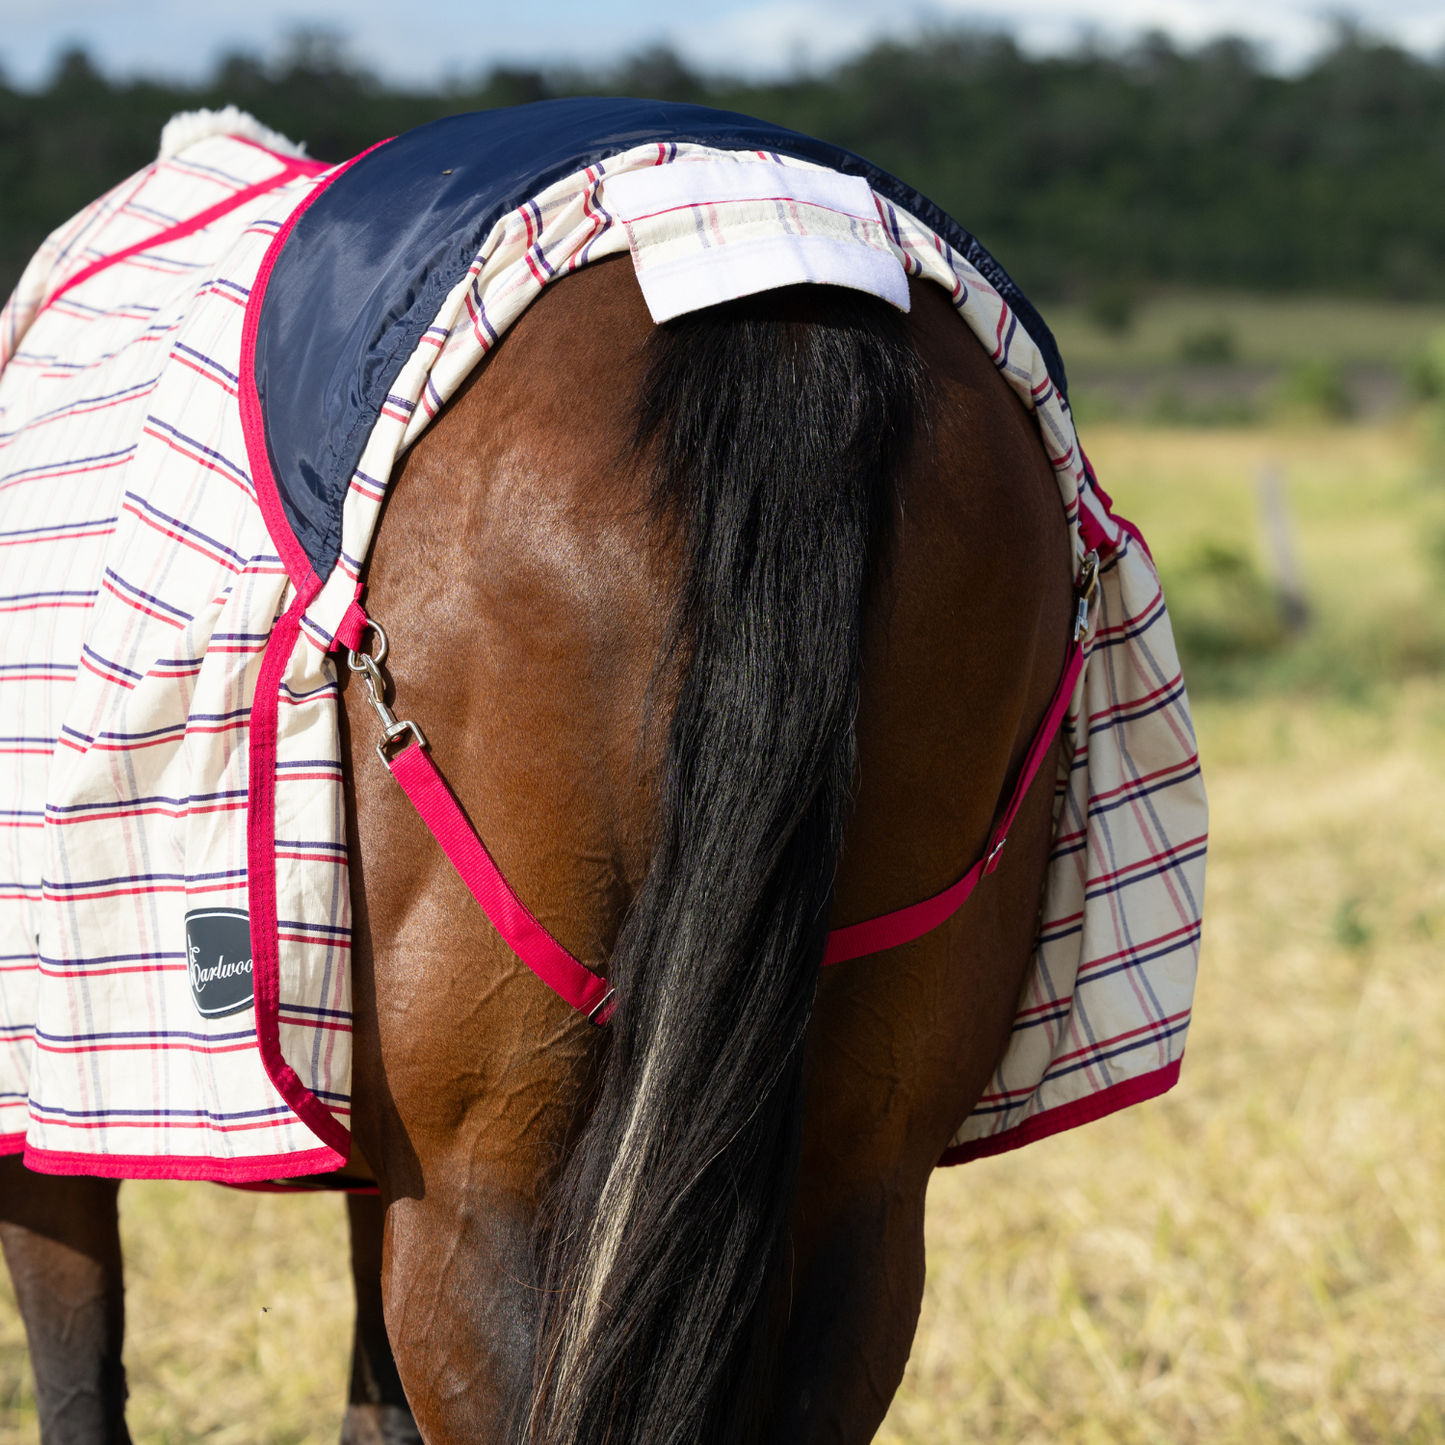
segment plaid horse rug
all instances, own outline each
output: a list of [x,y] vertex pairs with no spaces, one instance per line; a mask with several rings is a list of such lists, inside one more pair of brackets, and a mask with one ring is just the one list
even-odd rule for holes
[[255,1181],[337,1169],[350,1150],[350,919],[335,650],[357,640],[360,576],[395,462],[548,281],[606,255],[628,253],[655,319],[795,280],[853,285],[906,307],[908,276],[940,284],[1032,414],[1055,473],[1077,560],[1097,551],[1101,568],[1084,663],[1063,723],[1054,838],[1036,947],[1006,1057],[943,1162],[997,1153],[1167,1090],[1177,1078],[1190,1016],[1202,903],[1207,814],[1188,706],[1156,573],[1139,533],[1117,517],[1079,450],[1052,335],[979,242],[916,192],[843,150],[747,118],[691,106],[584,99],[445,119],[327,169],[242,115],[183,117],[167,128],[160,158],[50,236],[0,315],[0,1146],[41,1171]]

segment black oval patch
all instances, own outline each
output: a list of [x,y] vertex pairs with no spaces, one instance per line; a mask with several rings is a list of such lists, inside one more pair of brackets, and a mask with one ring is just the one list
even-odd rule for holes
[[222,1017],[242,1011],[252,1004],[254,995],[251,945],[248,914],[243,910],[214,908],[189,912],[186,917],[188,975],[194,1002],[201,1015],[208,1018]]

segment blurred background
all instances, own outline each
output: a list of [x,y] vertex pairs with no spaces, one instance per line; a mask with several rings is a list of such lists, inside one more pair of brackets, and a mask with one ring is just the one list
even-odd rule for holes
[[[1186,669],[1214,818],[1197,1014],[1180,1086],[1166,1098],[1008,1156],[937,1174],[929,1196],[929,1284],[912,1363],[881,1438],[895,1445],[953,1442],[1440,1441],[1445,1433],[1445,509],[1445,4],[1406,0],[1327,15],[1294,0],[1021,0],[1004,11],[952,0],[924,15],[869,0],[700,0],[681,14],[648,0],[602,7],[571,0],[508,17],[462,3],[415,6],[402,30],[394,5],[136,3],[0,1],[0,291],[7,291],[45,232],[153,157],[160,127],[175,110],[236,103],[331,161],[441,114],[587,92],[683,99],[746,111],[866,153],[932,197],[983,240],[1039,306],[1061,342],[1082,438],[1105,485],[1154,546]],[[131,1420],[136,1441],[334,1442],[345,1390],[351,1309],[340,1201],[244,1195],[201,1185],[138,1183],[121,1191],[129,1273]],[[37,1439],[21,1323],[0,1293],[0,1445]]]

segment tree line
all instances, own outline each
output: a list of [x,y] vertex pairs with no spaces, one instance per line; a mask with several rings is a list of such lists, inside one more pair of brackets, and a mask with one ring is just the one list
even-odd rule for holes
[[202,84],[107,79],[79,49],[63,56],[47,84],[33,92],[0,83],[0,293],[6,293],[47,231],[154,156],[159,128],[177,110],[238,104],[327,160],[342,160],[382,138],[447,114],[576,94],[612,94],[692,101],[744,112],[828,139],[870,157],[924,192],[977,234],[1032,295],[1086,300],[1106,322],[1145,289],[1166,285],[1328,292],[1434,299],[1445,297],[1445,60],[1426,60],[1343,25],[1330,46],[1299,74],[1277,75],[1243,41],[1223,40],[1187,51],[1154,34],[1120,51],[1087,44],[1063,56],[1030,56],[1005,36],[966,30],[931,31],[908,43],[884,41],[827,71],[762,82],[698,73],[665,48],[643,53],[608,71],[496,68],[469,82],[422,92],[383,85],[324,36],[302,35],[279,61],[230,54]]

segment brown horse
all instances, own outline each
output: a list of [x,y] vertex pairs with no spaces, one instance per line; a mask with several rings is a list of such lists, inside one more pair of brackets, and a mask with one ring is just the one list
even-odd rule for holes
[[[982,852],[1060,677],[1072,614],[1069,545],[1058,489],[1033,420],[938,287],[915,281],[906,318],[874,298],[817,285],[773,292],[653,326],[629,265],[604,260],[548,286],[411,452],[393,485],[368,572],[368,611],[387,627],[397,711],[420,722],[451,785],[512,886],[562,944],[613,982],[619,1004],[607,1028],[595,1028],[540,983],[494,931],[373,751],[377,724],[354,683],[344,694],[354,926],[355,1141],[380,1183],[380,1207],[353,1206],[359,1344],[346,1439],[405,1438],[395,1371],[428,1442],[867,1441],[882,1420],[908,1357],[924,1283],[923,1220],[927,1179],[1002,1056],[1031,950],[1052,827],[1055,768],[1040,768],[996,870],[949,922],[910,945],[818,970],[826,931],[930,897],[954,881]],[[113,1182],[38,1177],[5,1160],[0,1231],[27,1321],[45,1441],[124,1441],[120,1278]],[[377,1269],[390,1348],[377,1328]]]

